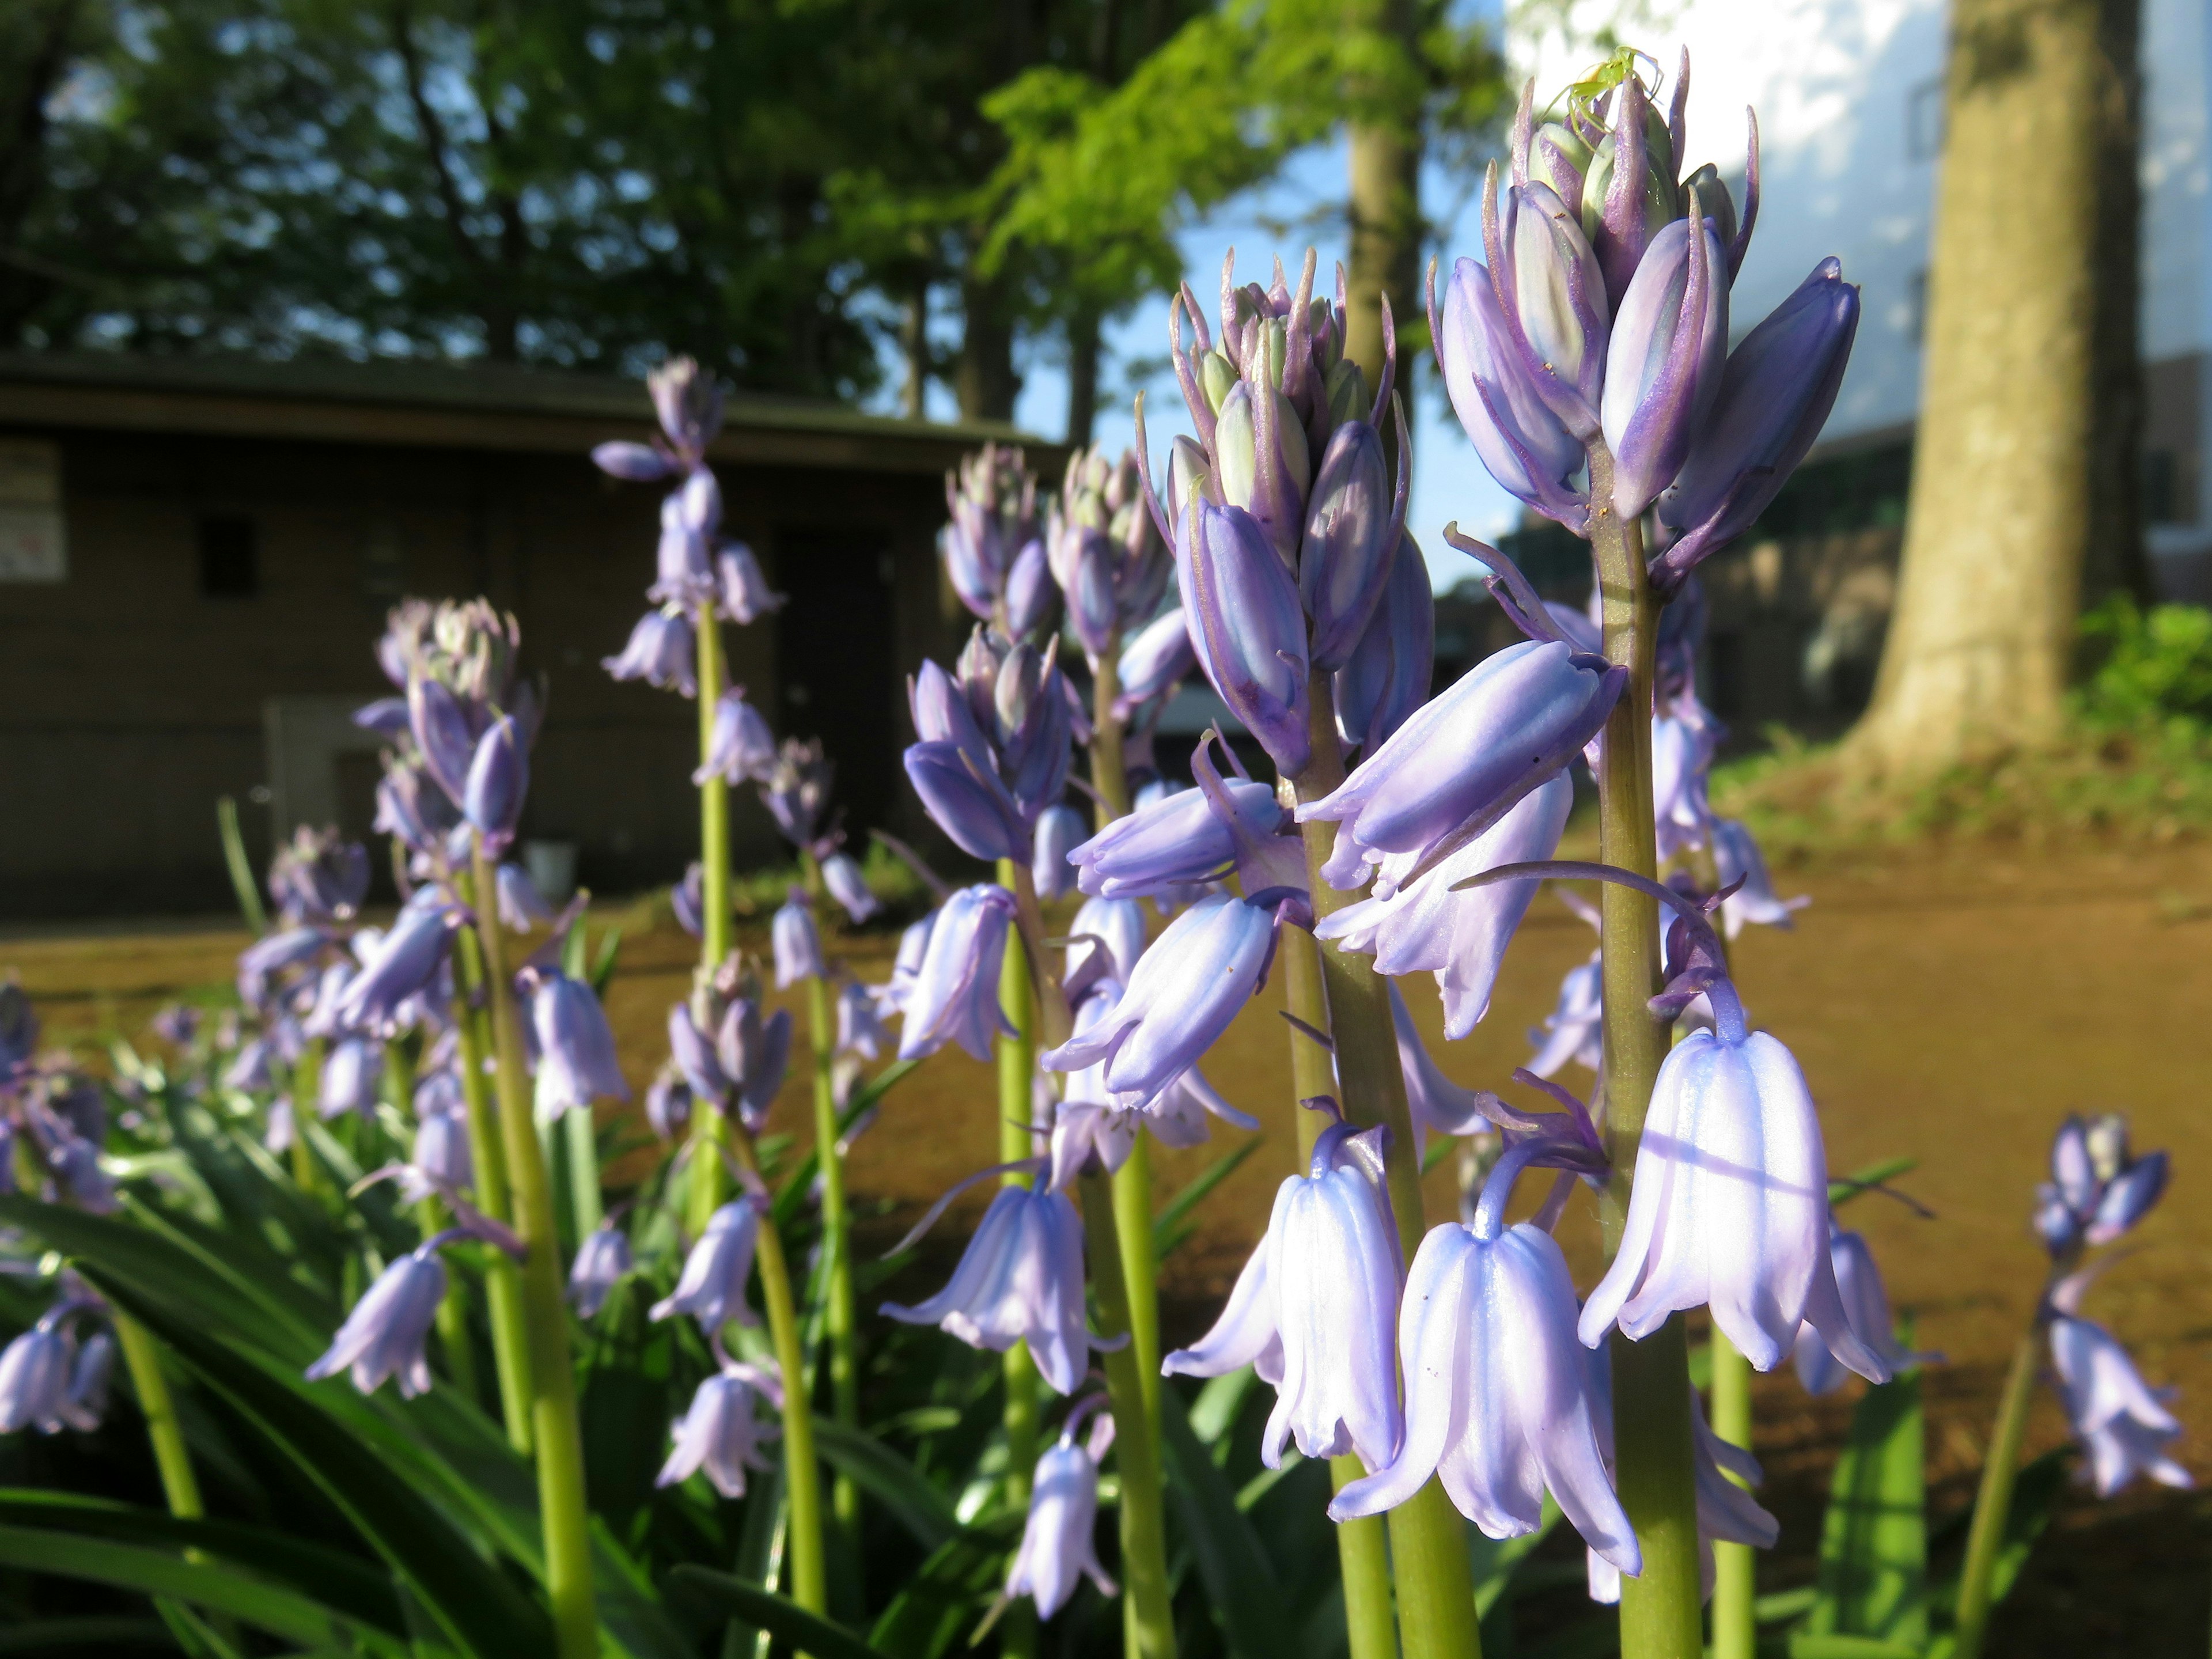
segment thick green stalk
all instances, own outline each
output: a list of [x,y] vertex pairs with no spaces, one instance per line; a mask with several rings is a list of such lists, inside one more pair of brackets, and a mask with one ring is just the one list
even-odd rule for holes
[[[825,981],[811,975],[806,985],[813,1048],[812,1081],[817,1168],[821,1175],[823,1267],[827,1293],[826,1323],[833,1417],[839,1424],[856,1428],[860,1419],[850,1226],[843,1160],[838,1151],[838,1115],[832,1073],[836,1031]],[[850,1477],[841,1470],[833,1476],[832,1511],[836,1525],[850,1542],[857,1543],[860,1495]]]
[[[762,1286],[764,1311],[786,1395],[781,1437],[785,1457],[785,1483],[789,1510],[789,1553],[792,1597],[815,1613],[827,1611],[826,1577],[819,1472],[813,1436],[811,1397],[799,1320],[781,1238],[765,1206],[758,1226],[756,1261]],[[750,1139],[738,1127],[730,1136],[733,1153],[746,1168],[757,1174],[757,1162]]]
[[[1011,1163],[1033,1155],[1034,1080],[1036,1071],[1036,1009],[1020,933],[1010,928],[1000,978],[1000,1008],[1013,1035],[1000,1035],[997,1046],[1000,1160]],[[1010,1512],[1027,1510],[1037,1450],[1039,1413],[1036,1370],[1025,1344],[1017,1340],[1002,1358],[1005,1395],[1002,1420],[1007,1447],[1006,1501]],[[1033,1602],[1020,1599],[1009,1605],[1000,1623],[1000,1650],[1007,1659],[1031,1659],[1037,1648],[1037,1623]],[[1011,890],[1016,884],[1012,860],[999,861],[999,881]],[[1001,1176],[1001,1186],[1030,1186],[1030,1178],[1017,1171]]]
[[[1755,1567],[1757,1553],[1752,1546],[1715,1541],[1715,1588],[1711,1605],[1712,1659],[1755,1659],[1757,1647]],[[1716,1328],[1711,1337],[1712,1373],[1710,1420],[1717,1437],[1748,1450],[1752,1442],[1751,1367],[1747,1358]]]
[[[495,918],[488,907],[480,907],[479,939],[496,1057],[495,1094],[513,1205],[512,1224],[524,1248],[521,1287],[528,1344],[531,1412],[548,1589],[559,1659],[597,1659],[599,1645],[592,1574],[583,1456],[563,1284],[550,1187],[533,1119],[522,1032]],[[493,865],[479,839],[474,850],[475,887],[481,895],[495,891]]]
[[[1386,1181],[1405,1259],[1410,1264],[1425,1232],[1419,1169],[1396,1043],[1387,980],[1375,972],[1371,959],[1316,944],[1344,1115],[1353,1124],[1387,1126]],[[1433,1477],[1411,1500],[1389,1513],[1402,1644],[1409,1659],[1476,1659],[1481,1649],[1463,1521]],[[1335,790],[1344,775],[1329,676],[1316,674],[1309,685],[1312,758],[1291,781],[1297,801],[1310,803]],[[1310,890],[1317,917],[1332,914],[1364,896],[1334,889],[1319,875],[1334,847],[1334,825],[1319,821],[1302,826]]]
[[599,1226],[605,1215],[599,1176],[595,1115],[590,1104],[573,1107],[562,1116],[566,1138],[573,1217],[579,1241]]
[[[720,775],[712,775],[700,787],[702,889],[702,976],[717,970],[730,952],[732,909],[728,784]],[[726,1133],[720,1115],[705,1103],[697,1103],[692,1114],[688,1221],[693,1237],[700,1235],[726,1195],[726,1174],[720,1149]],[[712,599],[701,603],[696,617],[696,665],[701,762],[704,764],[711,750],[716,706],[725,686],[720,629]]]
[[[1381,1516],[1364,1516],[1338,1523],[1337,1538],[1351,1659],[1395,1659],[1397,1646],[1385,1523]],[[1291,933],[1283,939],[1280,952],[1288,1011],[1316,1030],[1328,1030],[1328,1015],[1317,949],[1310,940]],[[1335,1088],[1328,1054],[1310,1038],[1294,1030],[1290,1036],[1294,1100],[1334,1094]],[[1293,1106],[1298,1173],[1305,1172],[1324,1120],[1321,1114]],[[1328,1460],[1333,1492],[1367,1473],[1357,1455],[1348,1454]]]
[[[464,928],[457,939],[456,960],[460,971],[453,1006],[461,1081],[472,1165],[473,1200],[479,1210],[492,1219],[506,1223],[512,1218],[506,1159],[484,1065],[488,1047],[484,1012],[473,1005],[484,982],[482,957],[474,930]],[[529,1346],[519,1268],[503,1252],[493,1251],[484,1271],[486,1296],[503,1421],[511,1448],[526,1457],[532,1450]]]
[[294,1068],[291,1092],[292,1129],[290,1158],[295,1185],[303,1193],[313,1195],[322,1189],[323,1182],[305,1127],[317,1118],[325,1045],[319,1038],[306,1041]]
[[1980,1659],[1993,1602],[1994,1571],[2005,1532],[2032,1401],[2040,1347],[2040,1321],[2021,1336],[2008,1373],[1972,1519],[1959,1592],[1952,1659]]
[[[1128,1659],[1174,1659],[1176,1646],[1166,1564],[1160,1452],[1133,1343],[1125,1343],[1103,1356],[1115,1427],[1115,1460],[1121,1483],[1120,1530]],[[1101,1335],[1109,1341],[1129,1330],[1129,1308],[1121,1274],[1121,1255],[1111,1180],[1096,1170],[1080,1177],[1090,1273]]]
[[168,1384],[161,1367],[159,1350],[150,1334],[131,1316],[111,1309],[111,1321],[148,1430],[149,1438],[171,1515],[183,1520],[198,1519],[204,1514],[201,1494]]
[[[1623,1581],[1620,1620],[1623,1659],[1700,1659],[1704,1650],[1700,1568],[1696,1526],[1686,1338],[1680,1315],[1642,1343],[1612,1335],[1618,1489],[1642,1547],[1644,1573]],[[1656,880],[1650,738],[1657,605],[1646,578],[1640,527],[1612,510],[1613,462],[1602,442],[1592,443],[1590,465],[1591,532],[1601,593],[1603,649],[1608,661],[1629,669],[1629,683],[1606,724],[1599,776],[1601,861]],[[1609,882],[1601,888],[1605,1107],[1615,1175],[1600,1211],[1607,1256],[1617,1249],[1644,1121],[1667,1043],[1666,1030],[1647,1006],[1659,986],[1661,959],[1657,902],[1646,895]]]
[[1091,744],[1091,781],[1097,795],[1095,809],[1096,822],[1101,829],[1132,811],[1125,764],[1123,724],[1113,708],[1121,691],[1117,665],[1122,641],[1117,626],[1100,657],[1094,676],[1092,718],[1093,734]]

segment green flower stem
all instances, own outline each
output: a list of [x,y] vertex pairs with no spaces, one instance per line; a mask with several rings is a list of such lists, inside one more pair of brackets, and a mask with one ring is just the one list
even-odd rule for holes
[[1098,662],[1093,679],[1092,713],[1093,735],[1090,747],[1092,785],[1097,794],[1095,812],[1099,829],[1131,811],[1131,799],[1127,781],[1123,724],[1113,708],[1121,691],[1117,669],[1122,639],[1118,626],[1110,636]]
[[[1618,1490],[1644,1553],[1644,1573],[1624,1580],[1620,1619],[1623,1659],[1698,1659],[1704,1651],[1701,1583],[1696,1525],[1686,1338],[1680,1315],[1642,1343],[1612,1335]],[[1657,878],[1650,741],[1657,604],[1647,581],[1640,526],[1622,520],[1612,508],[1613,461],[1601,441],[1590,449],[1591,532],[1600,586],[1604,654],[1630,672],[1629,683],[1607,723],[1599,775],[1601,861],[1654,880]],[[1668,1036],[1647,1003],[1658,988],[1661,961],[1657,902],[1646,895],[1608,882],[1601,889],[1605,1110],[1615,1175],[1600,1211],[1607,1256],[1618,1249],[1641,1132]]]
[[[1396,1659],[1397,1644],[1385,1523],[1381,1516],[1366,1516],[1339,1523],[1336,1529],[1351,1659]],[[1289,1012],[1316,1030],[1327,1030],[1328,1014],[1316,946],[1294,933],[1283,940],[1280,955]],[[1328,1052],[1295,1029],[1290,1036],[1294,1100],[1334,1093],[1335,1084]],[[1293,1107],[1299,1173],[1304,1173],[1322,1125],[1322,1114]],[[1356,1454],[1329,1459],[1332,1492],[1339,1491],[1367,1472]]]
[[202,1498],[168,1384],[161,1365],[159,1350],[149,1333],[131,1316],[111,1308],[111,1319],[143,1415],[170,1513],[178,1519],[198,1519],[204,1514]]
[[[1174,1659],[1176,1646],[1166,1563],[1161,1462],[1134,1344],[1129,1341],[1103,1355],[1109,1401],[1115,1424],[1115,1460],[1121,1483],[1120,1530],[1127,1659]],[[1109,1341],[1129,1331],[1129,1309],[1121,1273],[1122,1251],[1110,1178],[1095,1170],[1080,1177],[1089,1268],[1100,1335]]]
[[562,1124],[566,1136],[572,1210],[578,1241],[599,1227],[604,1217],[598,1155],[596,1116],[591,1105],[574,1106],[562,1115]]
[[[1381,1123],[1389,1129],[1385,1175],[1404,1257],[1409,1264],[1425,1233],[1419,1165],[1385,978],[1375,972],[1370,959],[1316,943],[1328,1030],[1334,1042],[1344,1115],[1362,1127]],[[1407,1659],[1479,1659],[1480,1644],[1464,1523],[1433,1477],[1413,1498],[1389,1513],[1388,1524],[1394,1557],[1401,1633]],[[1318,800],[1340,785],[1344,776],[1330,677],[1316,673],[1309,687],[1312,757],[1291,782],[1298,802]],[[1340,892],[1322,878],[1320,871],[1334,848],[1334,824],[1319,821],[1302,826],[1310,890],[1317,917],[1358,902],[1365,891]]]
[[242,916],[254,934],[260,935],[268,932],[268,917],[245,845],[235,798],[226,794],[217,798],[217,814],[221,840],[224,851],[227,871]]
[[[781,1437],[785,1457],[785,1486],[789,1512],[788,1538],[792,1597],[805,1607],[817,1613],[826,1612],[826,1578],[819,1470],[813,1437],[810,1390],[798,1315],[781,1239],[770,1212],[763,1206],[759,1223],[756,1257],[766,1317],[786,1396]],[[757,1158],[750,1136],[734,1127],[729,1139],[732,1154],[745,1169],[758,1176]]]
[[[599,1644],[592,1583],[582,1449],[563,1284],[550,1187],[534,1122],[522,1033],[495,912],[480,905],[478,933],[496,1058],[495,1095],[513,1206],[511,1223],[526,1251],[520,1276],[529,1359],[531,1419],[537,1465],[547,1588],[553,1616],[558,1659],[599,1659]],[[495,892],[493,864],[479,838],[474,848],[475,890],[485,896]]]
[[[1757,1553],[1750,1545],[1715,1541],[1715,1589],[1711,1604],[1712,1659],[1756,1659],[1755,1569]],[[1743,1354],[1717,1328],[1710,1336],[1712,1369],[1710,1418],[1711,1429],[1722,1439],[1748,1450],[1752,1441],[1751,1365]]]
[[1980,1659],[1993,1602],[1994,1573],[2005,1531],[2033,1398],[2040,1349],[2040,1319],[2021,1337],[2008,1373],[1971,1522],[1958,1599],[1952,1659]]
[[[484,983],[483,961],[475,931],[464,927],[455,942],[459,978],[453,1011],[458,1034],[459,1069],[471,1158],[474,1204],[496,1222],[512,1219],[506,1164],[496,1114],[484,1069],[488,1045],[483,1011],[473,1006]],[[519,1268],[503,1252],[491,1251],[483,1275],[503,1422],[511,1448],[526,1457],[532,1452],[529,1348]]]
[[[447,1289],[436,1312],[436,1326],[447,1374],[457,1389],[473,1403],[480,1401],[474,1347],[468,1323],[466,1285],[458,1274],[447,1273]],[[422,1239],[434,1237],[451,1224],[447,1206],[435,1194],[423,1197],[417,1207],[418,1226]]]
[[[1020,933],[1009,929],[1000,981],[1000,1008],[1014,1035],[1000,1035],[996,1044],[1000,1161],[1012,1162],[1032,1157],[1033,1081],[1036,1075],[1036,1009]],[[1038,1380],[1034,1362],[1024,1342],[1016,1341],[1003,1356],[1005,1397],[1002,1421],[1008,1450],[1005,1495],[1009,1512],[1025,1512],[1030,1498],[1039,1426]],[[1038,1626],[1033,1602],[1024,1599],[1009,1605],[999,1625],[1001,1652],[1010,1659],[1031,1659],[1037,1649]],[[1012,860],[1000,860],[997,878],[1010,891],[1016,884]],[[1001,1186],[1030,1186],[1030,1178],[1016,1171],[1001,1176]]]
[[324,1184],[305,1127],[317,1116],[325,1048],[321,1038],[307,1040],[294,1068],[291,1092],[292,1128],[290,1159],[295,1184],[301,1192],[313,1196],[320,1192]]
[[[700,786],[702,888],[702,978],[713,974],[730,953],[732,909],[728,784],[721,776],[714,775]],[[725,1133],[720,1115],[698,1102],[692,1114],[687,1221],[693,1237],[700,1235],[726,1195],[726,1173],[720,1151]],[[724,688],[725,676],[720,627],[711,599],[701,603],[695,617],[696,697],[701,761],[703,765],[711,750],[715,708]]]

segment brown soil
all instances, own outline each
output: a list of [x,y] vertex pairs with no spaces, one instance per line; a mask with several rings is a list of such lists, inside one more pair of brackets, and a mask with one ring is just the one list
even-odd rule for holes
[[[1794,933],[1752,932],[1738,945],[1739,979],[1753,1018],[1792,1045],[1823,1104],[1832,1168],[1843,1172],[1900,1155],[1920,1160],[1901,1183],[1937,1214],[1930,1222],[1877,1196],[1857,1200],[1849,1217],[1875,1243],[1896,1303],[1917,1316],[1920,1343],[1949,1357],[1929,1378],[1930,1469],[1942,1512],[1968,1502],[2005,1359],[2039,1293],[2044,1261],[2027,1221],[2053,1127],[2070,1109],[2129,1112],[2138,1147],[2172,1150],[2173,1188],[2127,1259],[2098,1284],[2086,1309],[2125,1340],[2152,1381],[2179,1386],[2183,1459],[2203,1480],[2212,1469],[2212,1116],[2203,1105],[2212,1072],[2212,851],[2179,848],[1897,854],[1781,881],[1814,897]],[[1991,1651],[2009,1655],[2203,1653],[2212,1571],[2212,1510],[2202,1498],[2141,1487],[2110,1504],[2071,1497],[2002,1616]],[[1262,1119],[1268,1143],[1208,1200],[1198,1236],[1164,1267],[1171,1337],[1208,1321],[1264,1218],[1291,1155],[1286,1034],[1271,988],[1238,1021],[1206,1067],[1224,1094]],[[222,980],[242,935],[214,930],[0,944],[60,1041],[139,1032],[161,1000]],[[882,1232],[998,1154],[992,1071],[950,1051],[900,1085],[851,1162],[854,1191],[884,1209]],[[1806,1580],[1826,1478],[1856,1392],[1809,1402],[1785,1370],[1759,1384],[1759,1443],[1784,1542],[1764,1568],[1767,1589]],[[1490,1018],[1466,1043],[1432,1045],[1446,1071],[1462,1082],[1504,1088],[1564,971],[1591,949],[1587,928],[1545,900],[1515,942]],[[662,1019],[688,983],[691,944],[667,926],[627,938],[610,1007],[634,1081],[641,1085],[663,1052]],[[1156,1157],[1162,1197],[1193,1177],[1230,1143]],[[1584,1285],[1595,1269],[1595,1229],[1579,1203],[1561,1232]],[[862,978],[884,978],[892,940],[863,934],[840,947]],[[2037,1404],[2030,1452],[2061,1443],[2065,1425],[2047,1389]],[[1450,1215],[1457,1194],[1449,1160],[1428,1181],[1431,1218]],[[796,1082],[779,1106],[780,1123],[805,1139],[806,1103]],[[1423,985],[1408,990],[1433,1036],[1434,999]]]

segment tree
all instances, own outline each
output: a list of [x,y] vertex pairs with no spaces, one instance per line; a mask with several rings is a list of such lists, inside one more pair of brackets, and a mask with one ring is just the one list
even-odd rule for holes
[[[1850,742],[1854,761],[1875,774],[1920,774],[1984,750],[2044,741],[2060,728],[2085,579],[2140,582],[2140,532],[2130,550],[2135,461],[2128,386],[2134,370],[2133,57],[2135,0],[1955,0],[1946,76],[1947,133],[1929,283],[1926,363],[1899,597],[1871,708]],[[2101,429],[2098,392],[2118,388],[2117,427]],[[2094,537],[2104,549],[2100,569],[2086,565]]]

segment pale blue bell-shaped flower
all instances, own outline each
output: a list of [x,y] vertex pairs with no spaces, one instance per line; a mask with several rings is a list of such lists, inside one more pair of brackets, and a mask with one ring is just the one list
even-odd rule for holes
[[469,823],[494,850],[502,849],[510,843],[523,806],[528,787],[528,754],[514,717],[503,714],[495,720],[477,743],[469,768],[462,804]]
[[1528,1034],[1536,1050],[1526,1067],[1538,1077],[1550,1079],[1571,1062],[1596,1072],[1601,1064],[1602,1036],[1602,995],[1601,951],[1594,951],[1586,961],[1570,969],[1563,979],[1554,1011],[1546,1017],[1541,1027]]
[[109,1331],[100,1329],[81,1344],[70,1371],[67,1394],[62,1407],[63,1420],[70,1426],[88,1433],[99,1428],[105,1415],[117,1352],[116,1341]]
[[1286,775],[1301,770],[1309,760],[1307,629],[1297,582],[1257,520],[1239,507],[1220,507],[1200,495],[1183,508],[1176,551],[1180,597],[1199,664],[1222,701]]
[[837,1003],[836,1050],[838,1054],[851,1054],[872,1061],[891,1038],[884,1026],[875,1001],[868,987],[849,981],[840,988]]
[[720,610],[730,619],[744,626],[781,609],[787,596],[772,591],[751,549],[742,542],[725,544],[716,559]]
[[732,784],[750,781],[766,782],[774,773],[779,748],[766,719],[744,697],[743,687],[732,687],[717,700],[708,753],[702,765],[692,773],[694,786],[702,786],[716,775]]
[[[1133,812],[1117,819],[1068,853],[1079,890],[1088,896],[1139,899],[1222,877],[1237,858],[1240,830],[1252,839],[1274,836],[1290,817],[1268,786],[1243,778],[1223,780],[1223,798],[1190,787],[1140,800]],[[1224,797],[1231,811],[1219,810]]]
[[1004,1594],[1009,1600],[1026,1594],[1033,1599],[1038,1619],[1049,1619],[1066,1604],[1081,1577],[1088,1576],[1101,1595],[1111,1598],[1119,1591],[1097,1559],[1095,1535],[1098,1492],[1098,1468],[1088,1449],[1066,1433],[1037,1458],[1023,1537],[1009,1567]]
[[417,888],[357,972],[347,979],[331,1011],[331,1029],[390,1033],[401,1006],[433,981],[446,958],[465,914],[435,887]]
[[780,1380],[767,1369],[734,1360],[701,1382],[685,1414],[672,1425],[672,1449],[654,1480],[657,1487],[672,1486],[702,1470],[721,1497],[732,1499],[744,1496],[747,1469],[764,1472],[773,1466],[761,1454],[762,1443],[781,1433],[779,1426],[755,1417],[755,1395],[764,1395],[781,1407],[782,1398]]
[[1003,1352],[1018,1340],[1025,1342],[1047,1385],[1065,1396],[1079,1387],[1089,1361],[1090,1341],[1085,1324],[1082,1220],[1064,1193],[1006,1186],[995,1194],[945,1287],[935,1296],[912,1306],[885,1303],[882,1314],[906,1324],[935,1324],[970,1346]]
[[1485,467],[1498,484],[1520,501],[1578,532],[1587,514],[1585,498],[1571,481],[1585,463],[1584,447],[1552,409],[1512,337],[1513,331],[1485,268],[1468,258],[1455,261],[1437,314],[1431,281],[1431,314],[1437,364],[1454,411]]
[[678,689],[684,697],[695,697],[697,690],[691,623],[686,617],[655,608],[640,618],[620,654],[603,659],[600,665],[617,681],[642,680],[658,689]]
[[757,1326],[759,1318],[744,1302],[744,1290],[751,1271],[760,1220],[759,1207],[750,1197],[740,1197],[717,1208],[688,1255],[674,1291],[652,1307],[649,1316],[654,1322],[685,1313],[694,1317],[704,1335],[711,1338],[728,1322]]
[[1075,886],[1076,871],[1068,860],[1071,851],[1086,841],[1089,825],[1083,815],[1075,809],[1061,803],[1047,807],[1040,815],[1035,830],[1032,875],[1040,900],[1051,901],[1062,897]]
[[382,1065],[382,1045],[363,1036],[348,1036],[333,1044],[325,1054],[322,1066],[317,1109],[319,1115],[327,1120],[351,1113],[366,1115],[374,1110]]
[[999,987],[1014,900],[1004,889],[987,883],[957,890],[939,910],[906,1001],[899,1053],[901,1059],[919,1059],[954,1041],[977,1060],[988,1060],[1004,1021],[999,1008]]
[[634,1270],[632,1247],[627,1233],[610,1223],[603,1223],[588,1232],[577,1249],[568,1281],[568,1297],[582,1319],[596,1317],[617,1282]]
[[789,888],[786,902],[776,910],[772,920],[772,940],[777,988],[785,989],[808,978],[826,976],[827,969],[819,934],[811,907],[802,889]]
[[1722,903],[1722,915],[1727,939],[1735,939],[1747,924],[1790,928],[1794,912],[1811,902],[1809,897],[1779,898],[1763,855],[1748,827],[1737,821],[1715,817],[1711,821],[1715,859],[1721,888],[1736,887]]
[[[1894,1320],[1879,1267],[1863,1237],[1831,1220],[1830,1249],[1839,1296],[1850,1328],[1868,1348],[1879,1355],[1894,1373],[1941,1359],[1941,1354],[1908,1352],[1896,1341]],[[1826,1395],[1842,1386],[1849,1372],[1835,1357],[1814,1326],[1802,1324],[1793,1351],[1793,1363],[1802,1386],[1812,1396]]]
[[424,1346],[447,1285],[447,1273],[434,1240],[394,1261],[362,1297],[342,1325],[327,1352],[304,1372],[308,1380],[319,1381],[348,1370],[355,1387],[364,1395],[374,1392],[387,1377],[396,1377],[401,1395],[412,1399],[428,1391],[433,1383]]
[[2169,1407],[2174,1391],[2154,1389],[2145,1382],[2124,1348],[2100,1325],[2063,1312],[2051,1320],[2049,1335],[2053,1364],[2068,1415],[2091,1455],[2088,1475],[2100,1498],[2112,1496],[2142,1474],[2163,1485],[2185,1489],[2194,1484],[2189,1471],[2172,1455],[2171,1445],[2182,1433],[2182,1425]]
[[501,926],[513,932],[526,934],[549,924],[554,918],[555,909],[543,896],[525,866],[510,860],[499,864],[495,874],[497,911]]
[[1089,897],[1078,910],[1069,929],[1068,968],[1071,985],[1084,966],[1084,959],[1100,948],[1106,953],[1099,967],[1103,975],[1126,985],[1144,952],[1147,933],[1142,907],[1136,900],[1128,898]]
[[820,869],[823,885],[856,925],[866,922],[883,908],[867,882],[859,863],[848,854],[841,851],[832,853],[821,860]]
[[627,1101],[632,1095],[620,1069],[614,1036],[598,997],[589,985],[555,970],[539,974],[531,1000],[531,1017],[539,1054],[535,1105],[541,1119],[550,1119],[573,1107],[588,1109],[594,1100],[605,1097]]
[[65,1425],[76,1345],[65,1328],[43,1320],[13,1340],[0,1354],[0,1433],[12,1433],[28,1427],[52,1435]]

